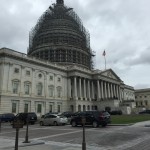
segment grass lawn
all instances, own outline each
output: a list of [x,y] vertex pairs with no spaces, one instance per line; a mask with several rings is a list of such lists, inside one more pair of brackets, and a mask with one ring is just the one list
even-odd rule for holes
[[111,122],[112,120],[111,124],[126,124],[135,123],[143,121],[147,121],[150,120],[150,115],[148,114],[149,115],[145,115],[141,114],[143,115],[111,115]]

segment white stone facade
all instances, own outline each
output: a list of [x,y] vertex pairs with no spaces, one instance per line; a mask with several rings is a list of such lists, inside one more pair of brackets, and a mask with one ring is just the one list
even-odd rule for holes
[[136,106],[137,108],[141,108],[144,109],[142,108],[149,109],[150,109],[150,88],[146,88],[148,89],[141,89],[135,90],[135,96]]
[[133,87],[126,86],[120,78],[110,69],[104,71],[96,70],[90,70],[76,66],[60,66],[50,62],[46,61],[39,60],[33,57],[29,57],[25,54],[14,51],[3,47],[0,51],[0,113],[11,112],[15,114],[26,111],[36,112],[38,116],[40,116],[50,111],[54,112],[73,111],[73,112],[85,110],[103,110],[107,107],[110,107],[112,110],[118,108],[123,105],[125,100],[135,100],[134,95],[134,91]]

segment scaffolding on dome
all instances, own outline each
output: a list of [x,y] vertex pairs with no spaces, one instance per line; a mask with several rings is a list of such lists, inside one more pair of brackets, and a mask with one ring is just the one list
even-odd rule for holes
[[[78,16],[73,10],[72,8],[68,8],[67,6],[64,6],[60,8],[58,8],[57,4],[53,4],[53,5],[48,8],[39,19],[35,27],[33,28],[32,29],[29,34],[29,44],[28,55],[35,51],[36,47],[39,47],[37,46],[47,43],[44,41],[51,41],[52,41],[53,45],[54,43],[56,44],[60,43],[60,38],[63,42],[61,43],[68,43],[68,45],[71,45],[78,48],[83,49],[89,53],[87,54],[90,56],[83,56],[88,58],[85,58],[87,62],[83,63],[83,65],[87,63],[88,62],[87,68],[91,68],[93,65],[91,60],[94,55],[90,47],[90,36],[89,32],[85,29],[81,20]],[[52,37],[44,36],[39,37],[39,36],[41,33],[41,31],[45,31],[45,32],[49,33],[48,29],[51,27],[52,28],[56,28],[56,23],[59,28],[59,19],[60,21],[61,19],[65,19],[70,21],[73,23],[68,27],[72,28],[72,34],[75,31],[79,33],[82,35],[82,39],[78,39],[75,37],[71,38],[66,37],[67,34],[62,35],[55,37],[57,36],[50,36]],[[64,27],[69,25],[68,22],[65,22],[65,20],[64,21]],[[56,18],[58,21],[56,22],[55,23],[51,20],[56,20]],[[61,30],[61,27],[60,29],[58,28],[57,30]],[[60,22],[62,26],[62,21]],[[49,43],[47,42],[49,44],[50,42]]]

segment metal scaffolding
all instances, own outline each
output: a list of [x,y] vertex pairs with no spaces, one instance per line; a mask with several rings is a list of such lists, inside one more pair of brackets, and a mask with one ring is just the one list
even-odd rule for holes
[[41,59],[48,60],[52,62],[57,62],[61,64],[76,64],[84,66],[90,69],[93,68],[92,59],[93,55],[94,56],[90,47],[90,35],[83,25],[81,20],[73,10],[72,8],[69,8],[63,4],[63,2],[59,4],[58,1],[56,4],[52,4],[43,14],[39,19],[36,25],[31,31],[29,35],[29,44],[28,55],[34,56],[39,58]]

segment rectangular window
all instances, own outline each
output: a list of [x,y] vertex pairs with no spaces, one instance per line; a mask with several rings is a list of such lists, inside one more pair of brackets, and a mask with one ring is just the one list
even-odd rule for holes
[[13,102],[12,105],[12,113],[16,113],[17,109],[17,104]]
[[49,89],[49,97],[53,97],[53,88],[51,86]]
[[18,93],[18,90],[19,82],[14,81],[13,84],[13,93],[16,94]]
[[148,104],[148,102],[146,100],[145,103],[146,107]]
[[17,68],[15,68],[14,71],[14,73],[19,73],[19,69]]
[[29,95],[29,91],[30,85],[29,84],[25,84],[25,94],[28,95]]
[[61,78],[58,78],[58,82],[62,81],[61,80]]
[[42,94],[42,84],[40,82],[37,86],[37,95],[41,96]]
[[27,113],[28,111],[28,104],[25,104],[24,107],[24,112]]
[[136,102],[136,106],[138,106],[138,102]]
[[61,90],[59,88],[58,92],[58,96],[60,99],[61,95]]
[[61,106],[60,105],[56,106],[59,108],[57,108],[59,113],[61,110]]
[[53,112],[53,105],[51,103],[49,106],[49,112]]
[[37,113],[41,113],[42,111],[42,106],[43,105],[39,104],[37,106]]
[[30,76],[30,71],[26,71],[26,75]]
[[53,76],[50,76],[50,80],[52,81],[53,80]]

